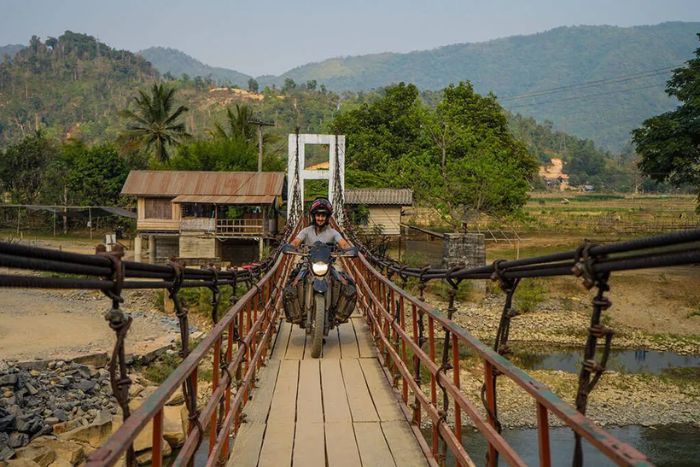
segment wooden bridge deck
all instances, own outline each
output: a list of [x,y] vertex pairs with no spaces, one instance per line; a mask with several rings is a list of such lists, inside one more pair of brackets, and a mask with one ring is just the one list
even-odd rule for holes
[[246,422],[241,425],[228,466],[359,466],[426,466],[427,461],[409,424],[399,406],[399,402],[379,363],[366,323],[358,316],[334,330],[326,340],[322,359],[311,359],[310,346],[303,329],[284,323],[280,329],[269,362],[259,373],[259,380],[252,399],[245,408]]

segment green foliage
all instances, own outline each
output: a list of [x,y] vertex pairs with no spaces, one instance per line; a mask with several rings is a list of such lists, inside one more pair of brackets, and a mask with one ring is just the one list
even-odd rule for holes
[[58,161],[60,168],[54,166],[56,177],[60,177],[63,170],[64,181],[74,203],[78,204],[99,205],[112,205],[117,204],[122,188],[130,169],[126,159],[122,158],[114,147],[108,144],[90,147],[79,141],[70,141],[61,148],[61,155]]
[[109,139],[116,135],[117,128],[115,115],[126,103],[134,88],[153,80],[157,77],[157,72],[141,57],[127,51],[113,49],[87,35],[67,31],[58,38],[50,38],[44,43],[34,36],[30,46],[18,51],[10,61],[0,60],[0,100],[3,104],[0,108],[0,145],[18,141],[38,128],[42,128],[48,138],[78,137],[88,142]]
[[122,117],[129,120],[125,130],[121,136],[128,147],[138,149],[144,149],[148,152],[153,151],[154,158],[161,162],[167,162],[171,156],[168,151],[169,147],[178,145],[191,136],[186,130],[184,123],[178,121],[183,113],[187,111],[187,107],[181,105],[175,108],[175,88],[167,87],[162,84],[153,84],[149,94],[139,89],[139,95],[133,99],[136,107],[134,111],[127,109],[119,113]]
[[[175,156],[167,163],[153,166],[155,167],[176,170],[239,171],[257,171],[257,150],[256,146],[239,137],[235,138],[219,138],[194,140],[179,147]],[[263,169],[267,171],[283,170],[284,162],[270,153],[263,159]]]
[[537,165],[522,144],[514,139],[508,128],[505,114],[493,96],[480,97],[469,83],[450,86],[443,91],[443,97],[434,110],[424,105],[415,86],[402,83],[387,88],[375,99],[337,116],[332,126],[333,131],[347,135],[347,164],[357,172],[350,172],[351,185],[361,176],[375,185],[407,187],[414,190],[418,200],[436,207],[453,226],[458,226],[474,213],[505,214],[519,209],[527,199],[528,183]]
[[44,173],[51,160],[55,157],[56,150],[53,144],[40,132],[36,132],[33,136],[28,136],[17,144],[9,146],[0,156],[0,181],[4,190],[11,192],[13,200],[18,203],[35,203],[39,197]]
[[668,83],[666,92],[680,101],[680,106],[675,110],[658,115],[645,121],[642,127],[634,131],[634,140],[637,150],[642,157],[639,165],[642,171],[655,180],[669,182],[676,186],[693,185],[697,190],[700,210],[700,129],[698,125],[700,118],[700,47],[695,52],[695,58],[687,62],[686,66],[675,70],[672,78]]
[[156,384],[162,384],[167,378],[179,365],[182,359],[175,353],[170,354],[166,353],[146,368],[145,367],[144,375],[147,379]]
[[518,285],[514,298],[515,309],[520,312],[526,313],[536,311],[538,305],[542,303],[546,299],[547,293],[546,283],[540,279],[526,279]]

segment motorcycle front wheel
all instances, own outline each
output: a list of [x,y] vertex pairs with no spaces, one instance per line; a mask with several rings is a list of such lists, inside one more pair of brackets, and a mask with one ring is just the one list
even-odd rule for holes
[[312,334],[312,343],[311,354],[312,358],[319,358],[322,350],[325,324],[325,296],[321,294],[314,294],[314,309],[315,313],[314,318],[314,326]]

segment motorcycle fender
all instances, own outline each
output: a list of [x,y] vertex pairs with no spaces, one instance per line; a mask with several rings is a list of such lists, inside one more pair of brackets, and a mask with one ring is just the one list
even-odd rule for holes
[[328,286],[327,281],[326,281],[322,279],[314,279],[313,282],[313,288],[314,292],[318,293],[322,293],[324,294],[328,291]]

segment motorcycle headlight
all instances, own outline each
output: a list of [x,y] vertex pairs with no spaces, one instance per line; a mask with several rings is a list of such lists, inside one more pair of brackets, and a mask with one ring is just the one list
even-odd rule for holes
[[323,276],[327,274],[329,268],[329,264],[324,262],[316,262],[312,264],[312,270],[315,275],[319,276]]

